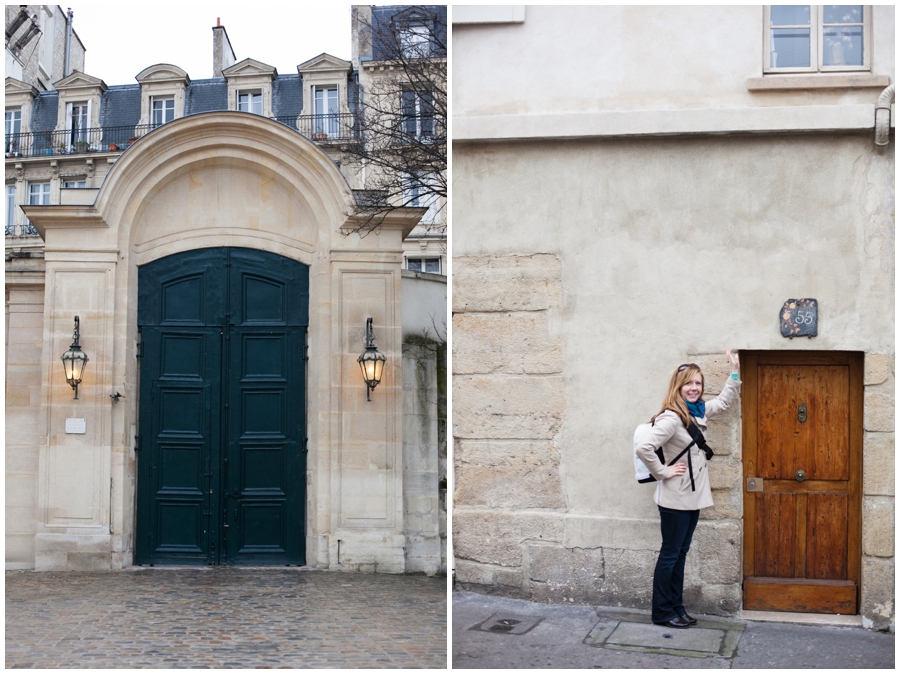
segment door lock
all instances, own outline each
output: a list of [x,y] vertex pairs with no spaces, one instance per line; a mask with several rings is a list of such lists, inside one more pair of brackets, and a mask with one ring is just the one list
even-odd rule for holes
[[808,412],[807,407],[804,403],[798,406],[797,418],[800,423],[806,423],[808,416]]
[[764,481],[762,478],[754,477],[748,477],[747,480],[747,492],[764,492]]
[[795,479],[799,482],[801,482],[805,480],[807,476],[804,470],[797,470],[795,474]]

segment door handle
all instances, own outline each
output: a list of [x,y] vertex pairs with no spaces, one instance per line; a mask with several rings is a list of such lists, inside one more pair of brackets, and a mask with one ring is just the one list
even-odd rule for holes
[[805,471],[801,470],[797,470],[795,474],[795,479],[799,482],[801,482],[805,480],[807,476],[806,475]]

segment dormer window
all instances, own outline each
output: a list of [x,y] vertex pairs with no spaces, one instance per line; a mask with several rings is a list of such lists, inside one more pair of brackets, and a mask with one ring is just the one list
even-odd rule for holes
[[21,108],[6,109],[5,126],[5,132],[6,144],[5,151],[7,155],[18,152],[19,148],[21,128],[22,114]]
[[335,85],[334,87],[315,87],[315,116],[313,133],[337,136],[339,129],[339,106],[338,89]]
[[238,111],[247,112],[254,114],[262,115],[262,96],[261,92],[239,92],[238,97]]
[[75,147],[82,144],[87,144],[88,140],[88,133],[91,105],[91,101],[86,102],[72,103],[67,104],[67,137],[70,147]]
[[406,58],[426,58],[431,56],[431,37],[429,28],[421,24],[414,24],[400,27],[398,34],[402,54]]
[[174,97],[153,97],[151,100],[151,123],[154,128],[174,120],[175,116],[175,101]]

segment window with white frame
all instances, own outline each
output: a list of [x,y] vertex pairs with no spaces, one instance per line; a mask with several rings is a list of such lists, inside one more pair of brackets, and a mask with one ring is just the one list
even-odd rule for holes
[[63,187],[67,189],[73,189],[86,188],[86,180],[68,180],[63,182]]
[[238,92],[238,110],[255,114],[262,115],[262,92]]
[[175,102],[174,97],[153,97],[151,100],[151,126],[156,127],[174,120],[175,116]]
[[91,101],[67,104],[67,132],[69,148],[82,148],[88,144],[88,132],[90,121],[91,107]]
[[398,29],[400,46],[402,53],[405,58],[426,58],[431,56],[431,33],[427,26],[420,24],[413,24],[404,26]]
[[405,137],[423,139],[431,138],[434,134],[434,120],[433,95],[431,91],[424,90],[404,89],[401,93],[401,109],[402,129]]
[[440,196],[434,192],[438,183],[432,174],[417,172],[405,172],[402,177],[402,182],[404,201],[404,206],[413,207],[424,207],[428,209],[422,217],[419,223],[431,224],[437,222],[440,207]]
[[817,72],[840,71],[867,71],[871,69],[871,6],[853,5],[818,6],[796,5],[774,5],[765,7],[766,27],[765,72]]
[[8,184],[6,187],[6,210],[5,231],[5,235],[13,235],[15,232],[15,214],[16,184]]
[[8,108],[5,112],[5,151],[7,154],[18,151],[21,130],[22,112],[20,107],[18,108]]
[[412,271],[441,274],[441,259],[437,257],[435,258],[407,258],[407,269]]
[[314,122],[313,133],[317,135],[339,136],[339,107],[338,88],[334,86],[315,87],[314,94]]
[[[50,205],[50,183],[29,183],[29,194],[28,201],[29,205]],[[23,234],[29,234],[36,235],[37,233],[30,221],[26,218],[25,230]]]

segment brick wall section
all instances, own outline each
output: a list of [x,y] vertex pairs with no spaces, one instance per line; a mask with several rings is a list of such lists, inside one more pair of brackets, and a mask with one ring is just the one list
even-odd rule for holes
[[865,626],[877,629],[888,629],[892,624],[894,612],[894,549],[895,545],[894,516],[895,483],[894,478],[894,417],[895,401],[894,355],[866,353],[865,358],[864,427],[863,463],[862,584],[861,611]]
[[540,255],[454,258],[453,327],[453,432],[455,443],[454,550],[458,582],[525,588],[528,546],[551,543],[559,546],[563,540],[565,504],[560,472],[560,454],[557,443],[565,411],[565,390],[562,372],[562,338],[554,333],[551,323],[562,302],[562,266],[556,255]]

